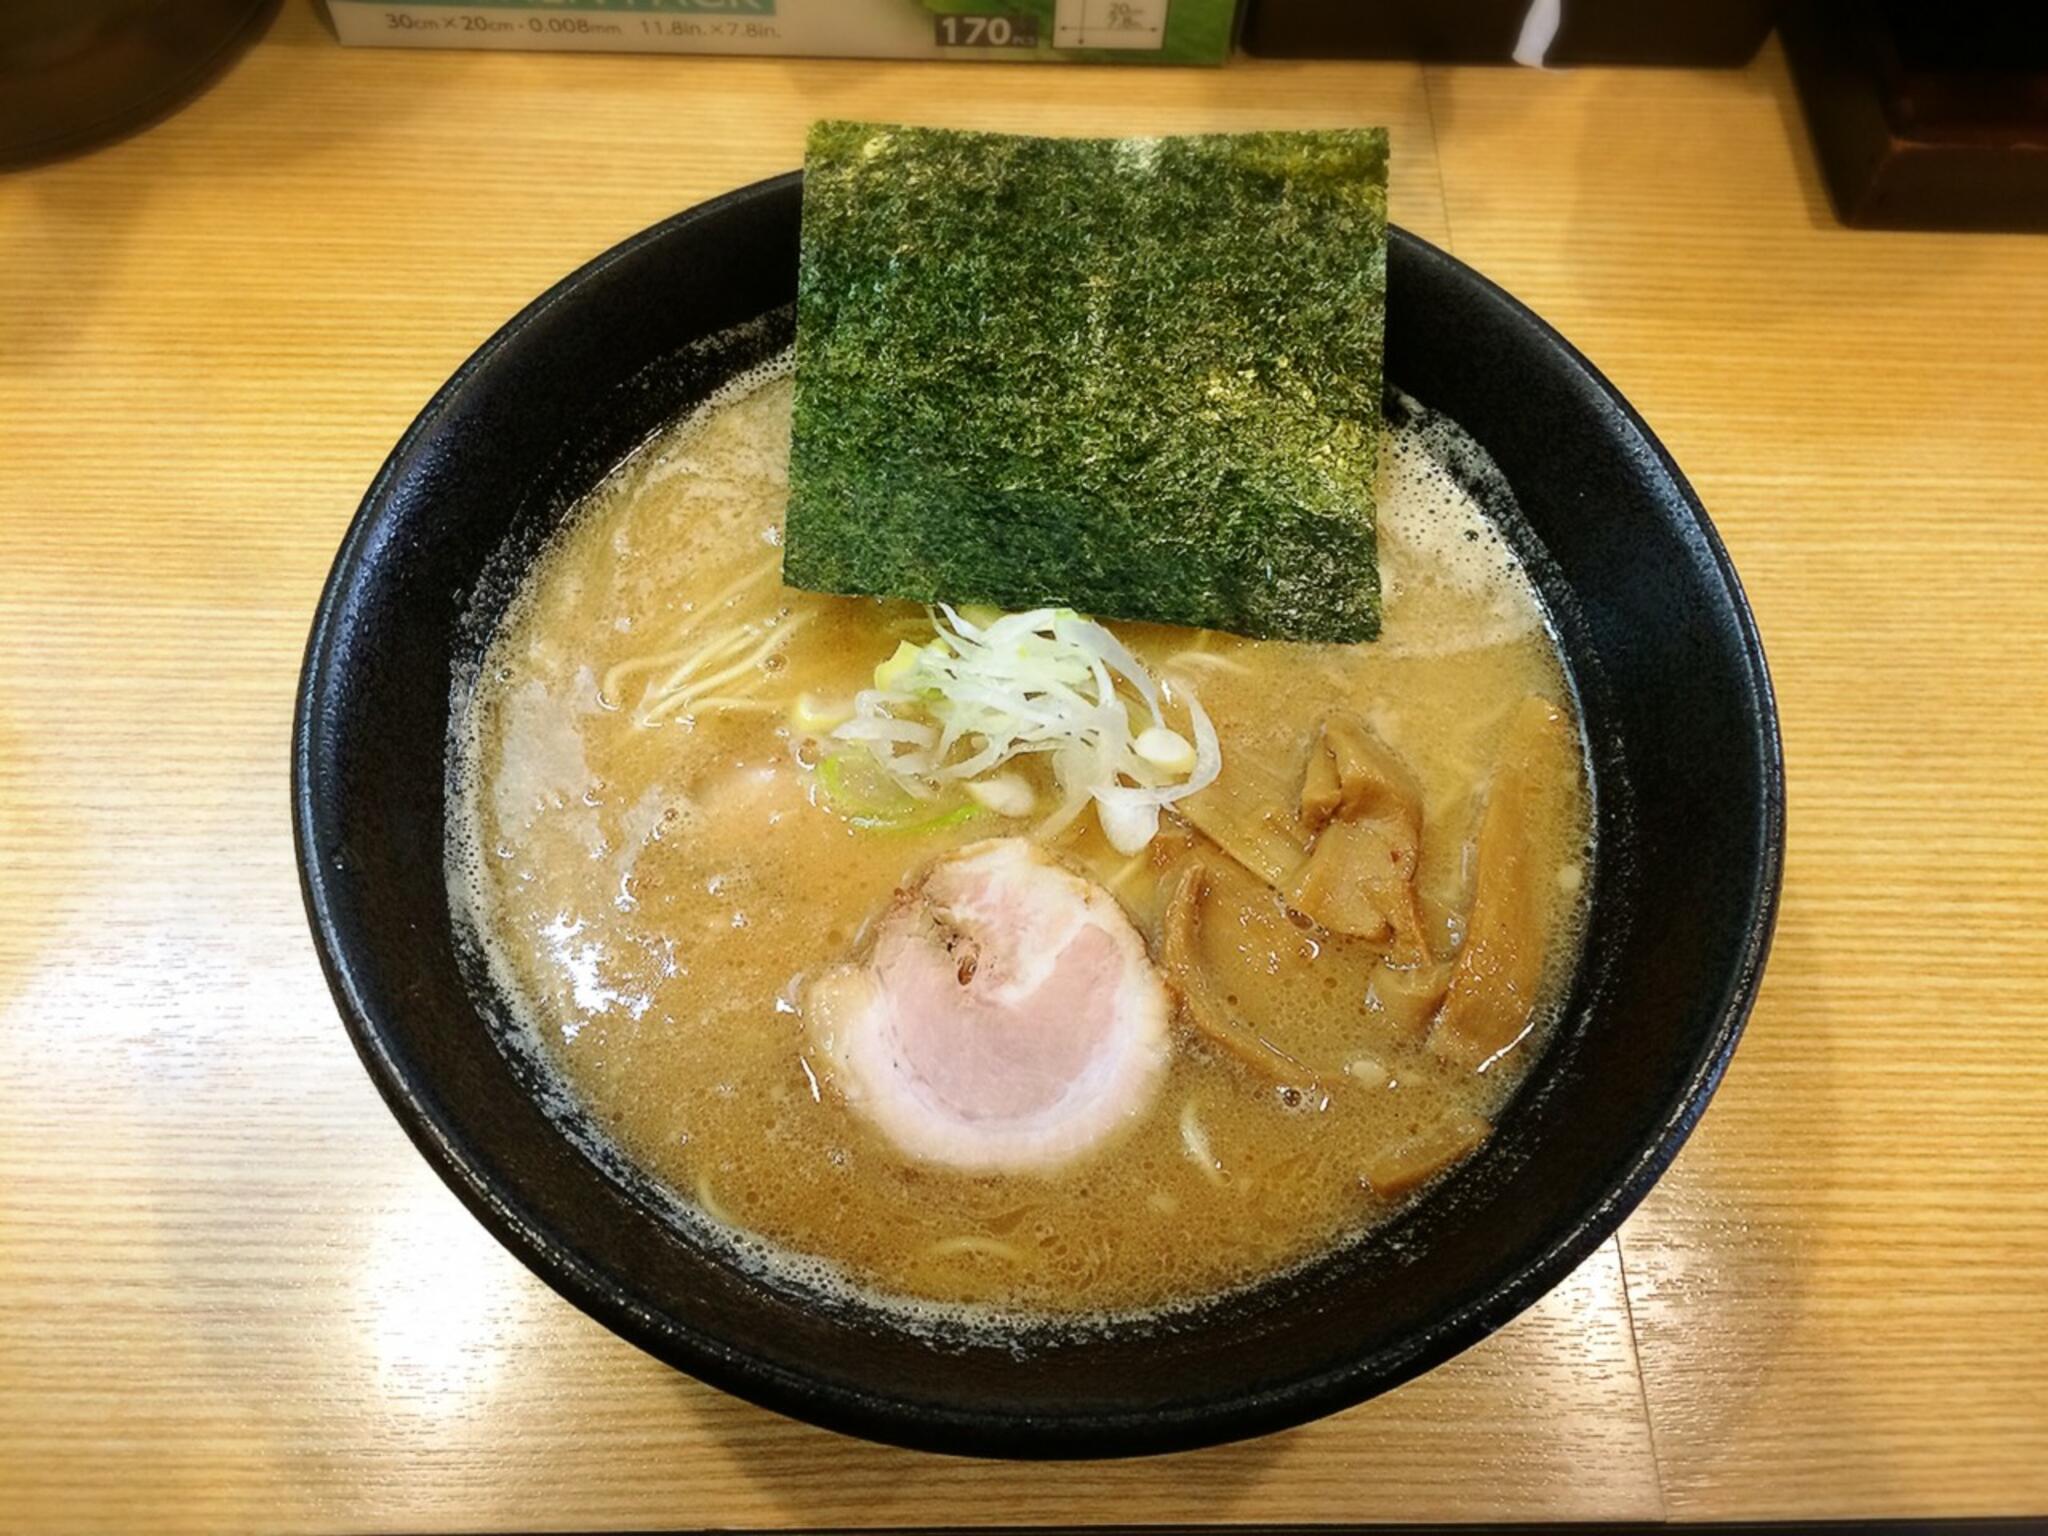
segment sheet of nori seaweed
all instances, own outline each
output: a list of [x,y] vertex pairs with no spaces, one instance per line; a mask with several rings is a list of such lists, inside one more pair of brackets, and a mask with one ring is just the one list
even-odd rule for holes
[[1061,602],[1090,613],[1324,642],[1371,639],[1380,621],[1372,495],[1380,414],[1385,262],[1385,130],[1371,129],[1107,140],[1049,139],[826,121],[812,128],[806,160],[785,581],[807,589],[1019,607]]

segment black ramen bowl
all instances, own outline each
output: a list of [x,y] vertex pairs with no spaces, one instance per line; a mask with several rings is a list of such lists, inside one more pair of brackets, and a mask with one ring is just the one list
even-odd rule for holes
[[[662,424],[787,338],[797,265],[800,180],[793,174],[733,193],[631,238],[546,293],[485,344],[425,408],[378,474],[341,548],[312,629],[296,716],[294,813],[305,900],[334,996],[370,1074],[412,1139],[479,1219],[554,1288],[625,1338],[704,1381],[799,1418],[875,1439],[954,1452],[1044,1457],[1154,1453],[1269,1432],[1339,1409],[1399,1384],[1473,1344],[1542,1296],[1609,1235],[1672,1159],[1720,1078],[1756,992],[1780,887],[1783,769],[1765,658],[1735,575],[1696,498],[1640,419],[1586,360],[1520,304],[1442,252],[1397,230],[1392,238],[1385,360],[1393,385],[1457,420],[1490,453],[1514,491],[1480,485],[1548,600],[1579,693],[1593,753],[1598,837],[1586,945],[1555,1040],[1483,1149],[1392,1224],[1301,1270],[1166,1323],[1115,1325],[1014,1344],[913,1333],[883,1315],[767,1284],[700,1243],[624,1159],[594,1153],[544,1106],[536,1069],[490,1027],[502,1004],[465,958],[442,873],[451,687],[505,602],[504,568],[528,558],[582,492]],[[765,315],[735,346],[706,341]]]

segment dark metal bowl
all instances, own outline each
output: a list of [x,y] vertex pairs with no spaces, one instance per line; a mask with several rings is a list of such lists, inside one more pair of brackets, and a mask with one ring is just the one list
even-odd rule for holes
[[443,877],[444,791],[452,669],[476,652],[470,609],[483,571],[507,548],[528,551],[623,453],[748,360],[692,345],[791,303],[795,289],[800,180],[791,174],[679,215],[608,252],[537,300],[478,351],[428,405],[376,477],[342,546],[313,624],[298,705],[294,757],[294,825],[309,916],[340,1011],[375,1082],[416,1144],[481,1220],[554,1288],[626,1338],[703,1380],[783,1412],[869,1438],[950,1451],[1037,1457],[1119,1455],[1190,1447],[1285,1428],[1389,1389],[1471,1345],[1542,1296],[1613,1231],[1676,1153],[1720,1078],[1757,990],[1782,873],[1783,777],[1775,709],[1760,643],[1733,571],[1696,498],[1640,419],[1579,354],[1525,308],[1450,257],[1398,230],[1392,238],[1386,358],[1391,382],[1464,425],[1504,471],[1521,509],[1499,506],[1555,613],[1594,749],[1598,836],[1586,949],[1557,1038],[1485,1147],[1404,1217],[1337,1255],[1162,1328],[1117,1327],[1028,1349],[917,1337],[876,1316],[768,1287],[697,1244],[628,1169],[585,1152],[538,1103],[531,1074],[481,1020],[496,1006],[462,962]]

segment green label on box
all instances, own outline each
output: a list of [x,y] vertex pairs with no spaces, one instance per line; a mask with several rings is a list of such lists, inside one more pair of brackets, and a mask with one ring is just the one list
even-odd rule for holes
[[610,48],[632,50],[980,59],[1105,60],[1218,64],[1228,57],[1239,0],[328,0],[342,42],[401,46]]
[[777,0],[402,0],[406,8],[422,6],[531,10],[573,10],[601,12],[771,16],[776,14]]

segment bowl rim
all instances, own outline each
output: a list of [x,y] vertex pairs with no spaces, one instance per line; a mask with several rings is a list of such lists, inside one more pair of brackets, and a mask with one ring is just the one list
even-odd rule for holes
[[330,875],[317,856],[315,747],[327,723],[323,697],[349,593],[372,545],[390,491],[464,391],[529,327],[606,270],[682,230],[801,185],[801,171],[791,171],[737,188],[665,218],[610,247],[557,281],[491,334],[432,395],[388,454],[357,507],[323,585],[304,651],[292,725],[291,790],[295,861],[320,964],[350,1038],[385,1103],[423,1156],[477,1218],[552,1289],[634,1345],[722,1391],[821,1427],[915,1449],[1032,1459],[1149,1454],[1207,1446],[1296,1426],[1400,1385],[1479,1342],[1562,1282],[1635,1209],[1684,1144],[1718,1086],[1756,1001],[1781,899],[1786,821],[1785,769],[1776,693],[1752,610],[1725,546],[1688,481],[1630,402],[1555,328],[1484,275],[1428,241],[1390,224],[1387,237],[1410,258],[1436,265],[1548,345],[1649,451],[1723,584],[1756,707],[1755,766],[1762,792],[1760,842],[1748,889],[1742,948],[1712,1002],[1714,1024],[1650,1141],[1608,1189],[1552,1242],[1479,1297],[1418,1331],[1402,1350],[1381,1352],[1230,1396],[1113,1412],[1087,1411],[1053,1420],[904,1398],[801,1375],[742,1351],[682,1319],[641,1304],[602,1269],[554,1239],[470,1155],[459,1130],[419,1095],[363,992],[356,960],[333,909]]

